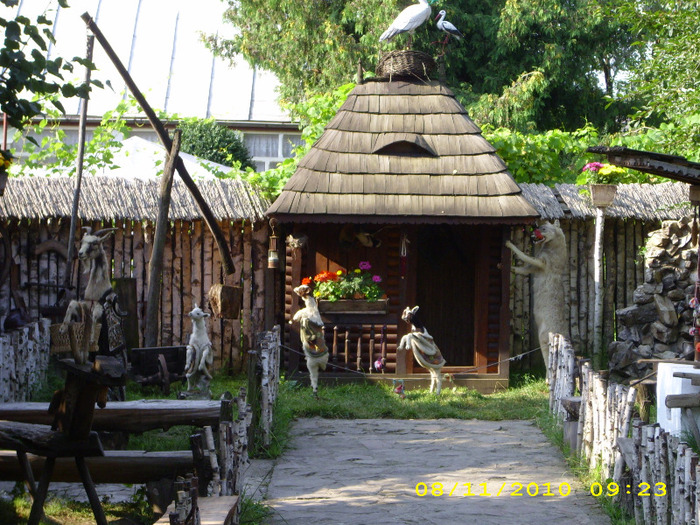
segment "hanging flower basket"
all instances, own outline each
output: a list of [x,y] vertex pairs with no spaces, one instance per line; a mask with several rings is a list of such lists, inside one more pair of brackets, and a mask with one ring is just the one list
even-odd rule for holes
[[341,314],[386,314],[388,311],[388,298],[384,298],[376,301],[369,301],[361,299],[340,299],[335,301],[323,300],[318,301],[318,305],[320,313]]

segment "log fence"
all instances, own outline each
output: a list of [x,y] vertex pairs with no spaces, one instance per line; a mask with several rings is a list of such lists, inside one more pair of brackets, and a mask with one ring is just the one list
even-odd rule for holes
[[[9,248],[0,264],[11,265],[13,277],[0,282],[0,315],[6,316],[24,306],[29,319],[52,318],[53,323],[63,318],[57,307],[67,266],[62,248],[68,245],[69,223],[67,219],[24,220],[8,219],[3,222],[0,233]],[[224,283],[224,272],[212,235],[201,220],[173,220],[169,224],[165,249],[158,322],[157,346],[186,344],[191,327],[187,314],[195,304],[208,309],[208,291],[213,283]],[[237,270],[229,284],[240,284],[244,291],[242,315],[239,319],[213,319],[210,323],[210,337],[215,349],[215,369],[227,366],[233,370],[241,370],[244,352],[249,347],[255,333],[264,329],[264,271],[266,267],[267,229],[266,224],[247,221],[221,221],[220,225],[228,240]],[[148,292],[148,271],[155,225],[151,221],[121,219],[113,221],[81,221],[78,227],[89,226],[94,228],[117,227],[116,233],[105,241],[105,249],[112,266],[112,280],[127,281],[126,287],[134,290],[135,304],[121,305],[137,316],[137,332],[134,336],[143,347],[145,328],[145,315]],[[80,297],[87,282],[83,267],[78,260],[72,269],[72,283]],[[0,389],[0,398],[6,395]],[[16,402],[22,398],[12,397]]]
[[636,389],[608,380],[604,373],[593,370],[588,362],[582,362],[578,388],[581,397],[574,396],[573,352],[567,339],[557,334],[550,337],[549,382],[551,414],[564,424],[565,438],[567,425],[577,429],[571,438],[572,447],[587,464],[590,470],[600,469],[600,481],[589,487],[593,495],[609,495],[634,518],[637,525],[680,525],[700,522],[700,467],[697,455],[687,443],[663,430],[658,424],[646,424],[633,416]]
[[281,330],[279,326],[275,326],[272,330],[257,334],[256,350],[249,351],[248,368],[248,398],[251,405],[251,412],[252,422],[248,439],[252,446],[266,448],[272,443],[275,405],[279,389],[280,349],[281,345]]

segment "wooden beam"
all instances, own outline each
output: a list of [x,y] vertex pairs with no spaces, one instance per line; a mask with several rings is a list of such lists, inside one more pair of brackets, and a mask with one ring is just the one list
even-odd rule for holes
[[[140,401],[110,402],[103,408],[94,410],[92,430],[103,431],[119,431],[138,433],[156,429],[167,429],[173,426],[184,425],[201,427],[218,425],[220,402],[216,401],[196,400],[181,401],[177,400],[138,400]],[[53,421],[53,416],[48,413],[49,403],[28,403],[0,403],[0,420],[50,425]]]
[[[168,477],[184,476],[193,470],[192,451],[171,451],[157,452],[135,451],[106,451],[104,456],[84,458],[94,483],[146,483]],[[0,451],[0,479],[7,481],[24,481],[22,469],[14,451]],[[53,482],[82,482],[74,457],[57,458],[51,480]],[[40,477],[44,468],[45,458],[28,454],[28,460],[35,477]]]
[[[107,40],[90,15],[86,12],[81,17],[103,48],[124,80],[127,86],[147,117],[167,151],[172,151],[172,142],[164,126],[134,82],[131,76]],[[176,168],[180,176],[195,200],[207,224],[215,239],[222,258],[222,262],[226,276],[235,273],[234,265],[223,234],[212,212],[201,193],[189,174],[181,158],[177,156]]]
[[148,294],[146,307],[145,330],[144,343],[145,347],[153,347],[157,345],[158,335],[158,312],[160,303],[161,285],[161,280],[163,273],[163,264],[166,236],[169,224],[169,212],[172,186],[176,160],[179,156],[181,136],[181,130],[175,129],[172,145],[167,155],[165,168],[161,180],[159,200],[159,211],[156,223],[152,254],[149,266]]
[[671,395],[667,396],[665,401],[666,407],[671,408],[689,408],[700,407],[700,393],[693,394],[683,394]]

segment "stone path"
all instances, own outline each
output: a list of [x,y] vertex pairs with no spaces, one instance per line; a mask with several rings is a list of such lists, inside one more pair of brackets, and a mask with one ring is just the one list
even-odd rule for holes
[[[559,450],[548,442],[539,429],[530,421],[400,420],[330,420],[314,418],[297,420],[292,426],[291,447],[279,460],[257,465],[257,472],[249,478],[250,488],[266,498],[275,513],[266,523],[292,525],[329,524],[339,525],[400,524],[439,524],[476,523],[480,525],[570,523],[598,525],[611,523],[595,500],[568,469]],[[444,496],[431,496],[431,489],[439,490],[437,483],[443,484]],[[569,496],[559,496],[559,490],[566,494],[570,486]],[[474,496],[464,496],[470,489]],[[483,497],[484,487],[489,495]],[[553,496],[544,495],[548,490]]]
[[[292,425],[290,449],[278,460],[252,460],[245,474],[245,494],[265,501],[274,511],[266,523],[270,525],[346,525],[395,524],[448,525],[461,523],[535,525],[562,523],[582,525],[602,525],[611,523],[595,500],[568,469],[559,450],[548,441],[534,423],[529,421],[425,420],[332,420],[314,418],[296,420]],[[98,494],[116,501],[131,499],[139,486],[97,485]],[[51,483],[50,491],[73,500],[87,500],[81,484]],[[6,497],[13,484],[0,482],[0,497]],[[445,494],[433,497],[431,490],[440,488],[434,483],[441,483]],[[516,495],[517,483],[522,485],[521,495]],[[559,496],[560,488],[565,494],[570,486],[569,496]],[[542,495],[549,489],[553,496]],[[464,496],[469,490],[475,496]]]

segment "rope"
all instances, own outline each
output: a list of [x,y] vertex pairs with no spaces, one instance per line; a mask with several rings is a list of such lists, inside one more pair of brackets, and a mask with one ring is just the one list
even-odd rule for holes
[[[509,358],[470,369],[470,373],[474,370],[479,370],[497,365],[506,362],[520,360],[525,356],[540,350],[541,347],[537,347],[531,350]],[[364,377],[366,373],[361,371],[355,370],[332,363],[329,361],[327,365],[343,370],[361,375]],[[306,356],[304,353],[280,343],[280,347],[302,356]],[[401,378],[404,380],[413,380],[420,381],[420,378]]]

